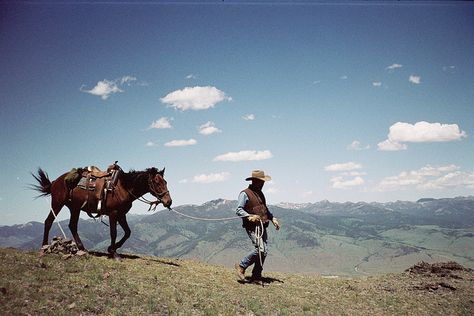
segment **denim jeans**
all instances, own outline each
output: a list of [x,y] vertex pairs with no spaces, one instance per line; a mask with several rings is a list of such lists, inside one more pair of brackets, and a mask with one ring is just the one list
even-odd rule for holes
[[[266,228],[263,228],[263,233],[261,239],[260,246],[257,241],[256,231],[253,229],[245,229],[254,247],[254,250],[241,260],[240,265],[242,268],[246,269],[254,263],[254,266],[252,272],[252,276],[256,277],[260,277],[263,269],[263,264],[267,255],[267,232]],[[260,262],[259,251],[261,258],[261,264]],[[260,225],[258,228],[261,229]]]

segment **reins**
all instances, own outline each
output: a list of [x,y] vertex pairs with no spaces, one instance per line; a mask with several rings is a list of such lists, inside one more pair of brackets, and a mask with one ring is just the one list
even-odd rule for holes
[[[134,193],[127,189],[126,191],[137,200],[141,202],[149,205],[149,207],[148,212],[152,210],[155,211],[157,207],[161,202],[161,198],[158,198],[158,196],[156,201],[151,201],[142,196],[139,197],[134,194]],[[162,195],[159,196],[163,196],[169,191],[167,191]]]

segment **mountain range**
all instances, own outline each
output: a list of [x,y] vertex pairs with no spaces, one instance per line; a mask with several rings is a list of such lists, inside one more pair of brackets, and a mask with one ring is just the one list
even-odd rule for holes
[[[269,226],[269,254],[264,267],[269,271],[315,273],[325,275],[368,275],[391,272],[398,272],[422,260],[429,262],[453,260],[474,269],[474,196],[442,199],[421,199],[416,202],[399,201],[386,203],[351,202],[339,203],[324,201],[303,204],[283,203],[269,206],[271,211],[281,221],[282,229],[278,231]],[[128,219],[133,234],[120,251],[125,253],[146,254],[164,257],[193,259],[210,263],[231,266],[244,256],[252,247],[239,219],[222,221],[204,221],[187,218],[166,209],[149,215],[129,215]],[[35,222],[20,225],[0,226],[0,247],[13,247],[23,249],[40,249],[44,224]],[[199,205],[184,205],[173,208],[178,212],[199,218],[227,218],[235,215],[236,201],[219,199]],[[109,228],[97,220],[81,220],[79,224],[79,233],[87,249],[105,251],[109,243]],[[61,234],[55,223],[50,237]],[[70,237],[66,220],[60,223]]]

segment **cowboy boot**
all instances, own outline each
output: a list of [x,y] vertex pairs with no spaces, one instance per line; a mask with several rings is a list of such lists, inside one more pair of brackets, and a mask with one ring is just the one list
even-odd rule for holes
[[238,277],[239,277],[240,280],[244,281],[245,279],[245,269],[241,267],[237,262],[235,265],[235,269]]

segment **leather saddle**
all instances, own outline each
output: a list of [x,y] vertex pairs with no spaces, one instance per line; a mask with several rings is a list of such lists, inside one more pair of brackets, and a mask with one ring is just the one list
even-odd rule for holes
[[[101,216],[105,209],[108,193],[113,193],[115,186],[116,185],[120,174],[123,170],[115,163],[107,168],[107,171],[103,171],[95,166],[89,166],[85,168],[81,168],[81,177],[77,185],[78,188],[88,191],[87,198],[80,208],[85,210],[90,217],[95,218]],[[91,213],[96,211],[97,211],[97,216],[93,216]]]

